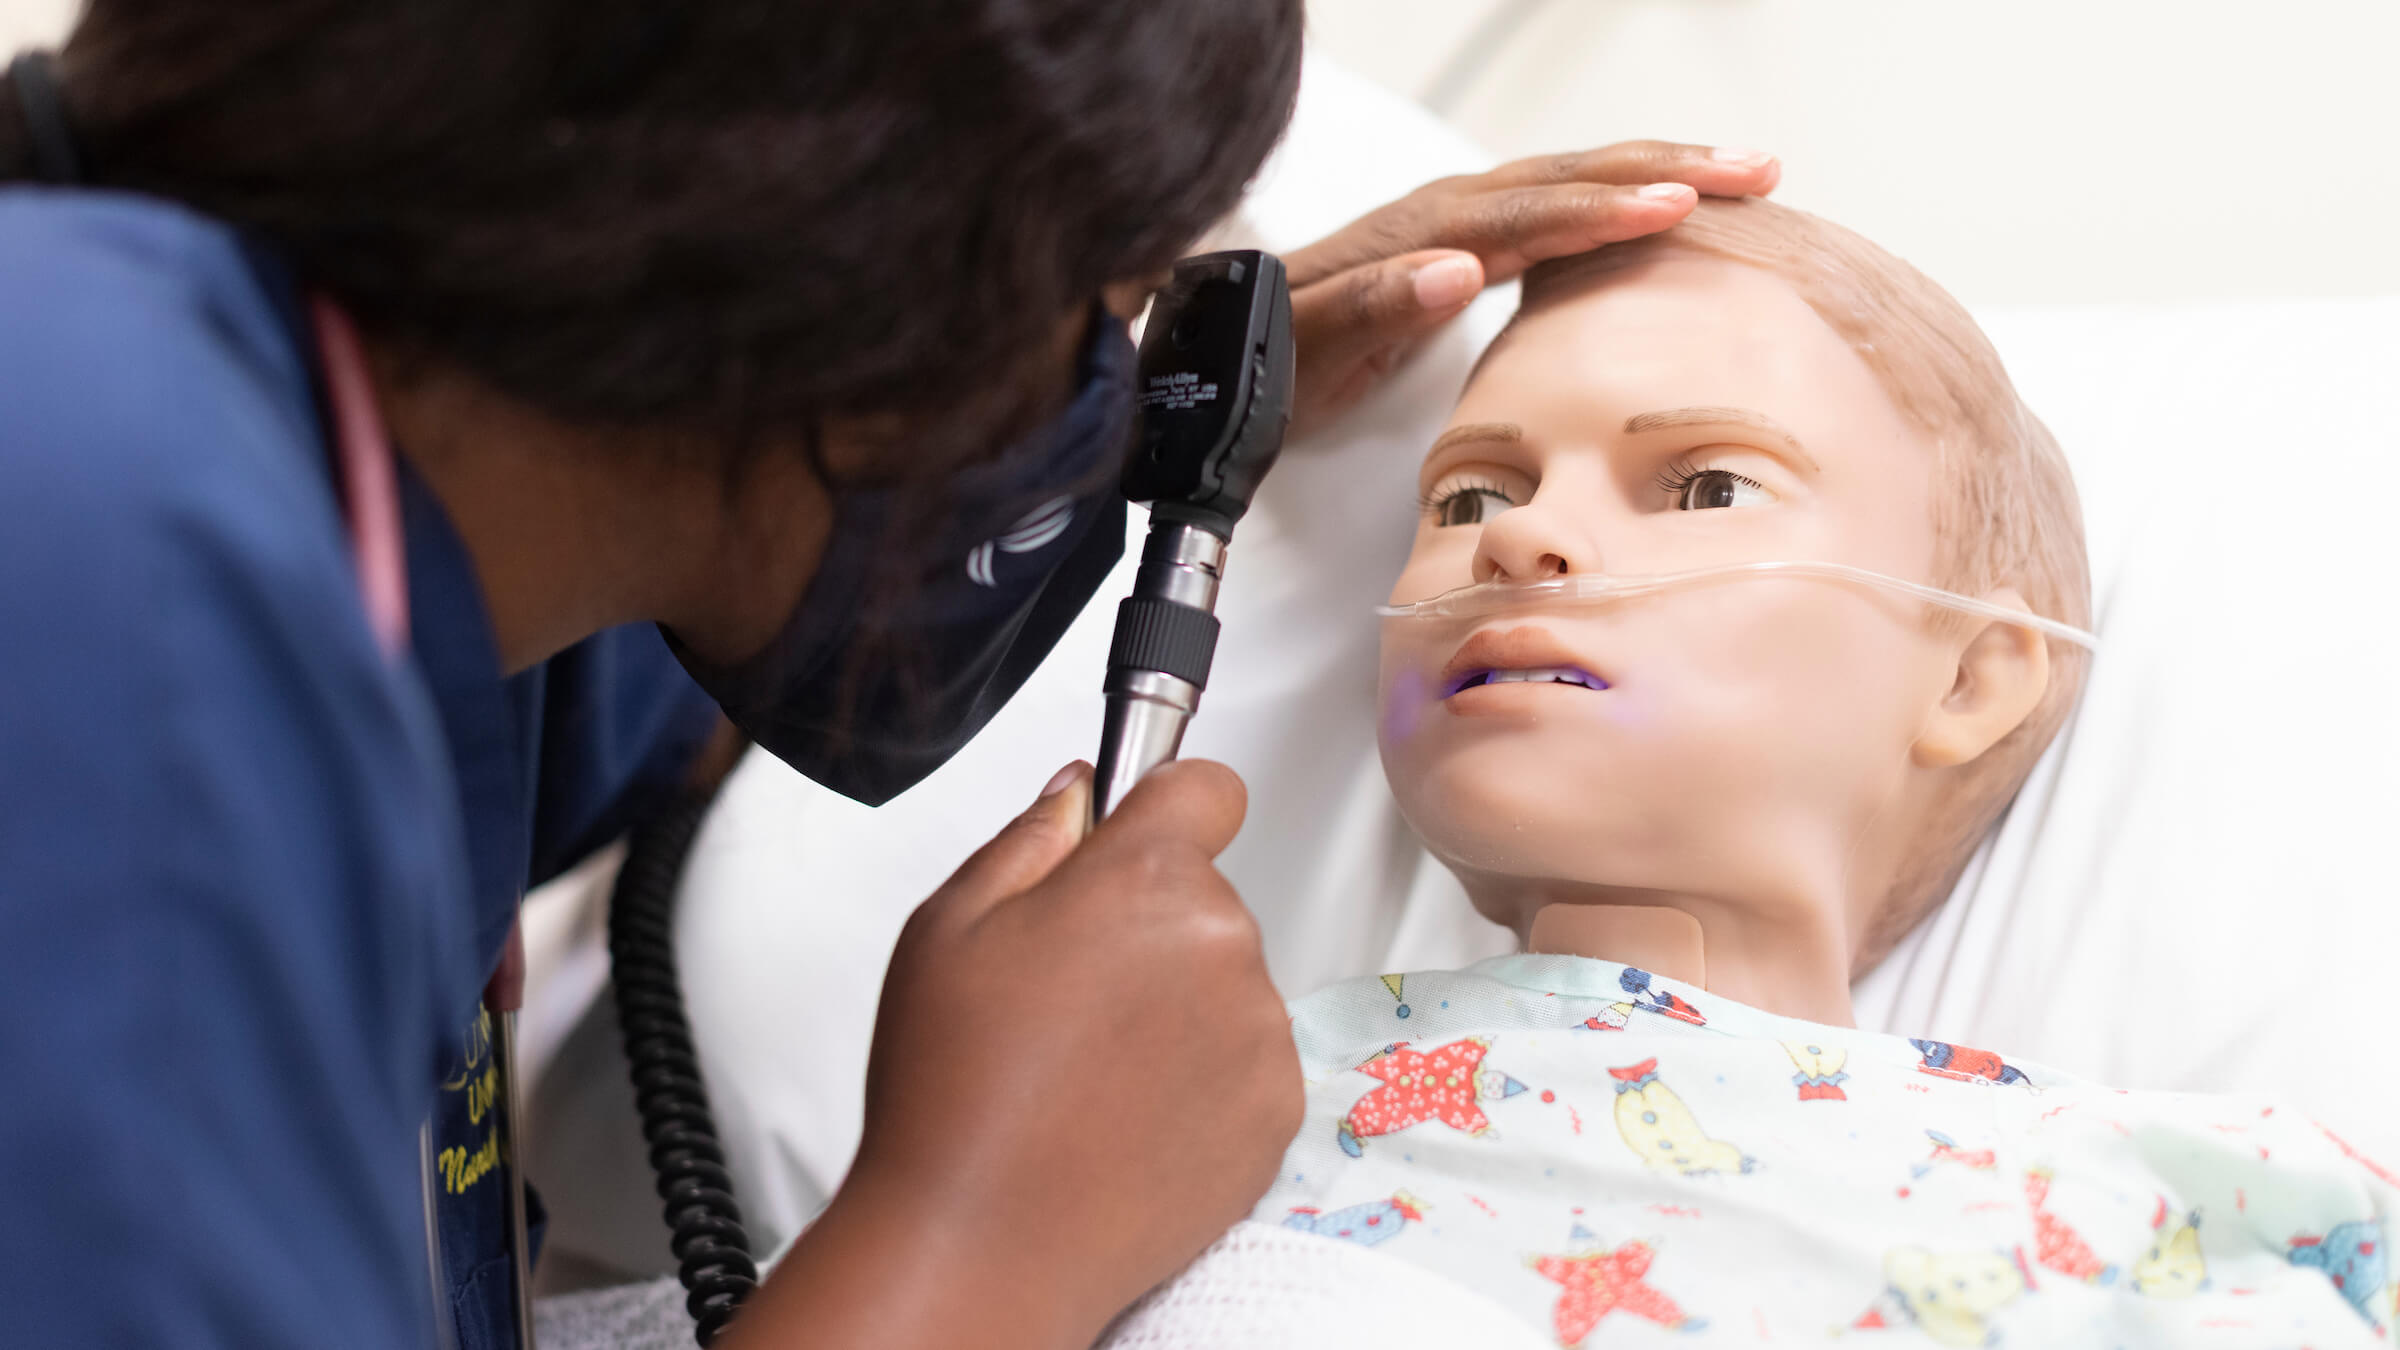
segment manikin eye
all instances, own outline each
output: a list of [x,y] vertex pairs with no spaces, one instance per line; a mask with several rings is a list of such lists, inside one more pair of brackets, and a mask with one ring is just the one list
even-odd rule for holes
[[1439,495],[1431,504],[1430,509],[1436,525],[1442,527],[1482,524],[1516,505],[1506,494],[1495,488],[1480,486],[1467,486]]
[[1775,496],[1759,482],[1744,475],[1721,469],[1702,469],[1677,473],[1673,479],[1662,484],[1668,489],[1678,510],[1692,510],[1761,505],[1773,502]]

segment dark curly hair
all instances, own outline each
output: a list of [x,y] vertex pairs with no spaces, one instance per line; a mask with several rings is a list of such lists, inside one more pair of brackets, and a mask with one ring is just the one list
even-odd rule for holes
[[[786,437],[808,445],[828,418],[932,426],[976,398],[1027,400],[1063,383],[1055,335],[1105,284],[1157,272],[1233,204],[1287,122],[1300,64],[1300,0],[248,0],[92,0],[58,60],[65,103],[92,181],[167,197],[259,233],[388,343],[456,364],[502,391],[568,421],[665,427],[741,444]],[[0,98],[0,178],[26,175],[26,129]],[[941,438],[911,435],[913,468],[934,470]]]

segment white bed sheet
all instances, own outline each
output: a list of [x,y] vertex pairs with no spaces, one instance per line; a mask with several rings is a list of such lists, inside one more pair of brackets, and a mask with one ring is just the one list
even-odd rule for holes
[[[2389,401],[2400,384],[2400,301],[1993,313],[1987,322],[2032,403],[2059,432],[2083,484],[2104,642],[2084,704],[1947,907],[1858,989],[1861,1025],[1990,1046],[2129,1086],[2272,1092],[2326,1115],[2369,1149],[2400,1156],[2400,1105],[2386,1069],[2400,896],[2384,854],[2400,811],[2400,729],[2388,584],[2400,455]],[[1235,540],[1222,604],[1224,643],[1186,753],[1229,761],[1251,784],[1251,817],[1221,865],[1259,915],[1271,970],[1290,996],[1359,972],[1461,965],[1507,947],[1415,844],[1391,805],[1373,746],[1374,605],[1407,549],[1416,463],[1480,348],[1514,304],[1503,290],[1487,297],[1334,434],[1292,445]],[[763,1249],[797,1231],[839,1181],[860,1130],[860,1085],[884,959],[908,911],[1067,760],[1093,753],[1111,606],[1096,604],[1022,693],[954,763],[880,812],[855,806],[753,753],[700,837],[677,923],[691,1016],[744,1204]],[[536,1093],[535,1169],[552,1183],[552,1248],[598,1273],[668,1269],[606,1015],[569,1024],[594,973],[537,945],[537,1040],[551,1064]],[[1413,105],[1312,58],[1293,129],[1229,234],[1269,248],[1301,244],[1430,178],[1482,167],[1485,157]],[[545,903],[549,931],[584,930],[603,878]],[[1130,552],[1109,592],[1130,586]]]

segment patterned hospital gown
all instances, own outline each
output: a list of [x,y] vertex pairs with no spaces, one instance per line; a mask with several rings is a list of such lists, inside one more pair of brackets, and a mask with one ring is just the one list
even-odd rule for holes
[[2263,1103],[2181,1094],[2118,1092],[1969,1047],[1841,1029],[1774,1016],[1618,964],[1559,956],[1506,956],[1467,969],[1347,981],[1292,1005],[1308,1088],[1308,1120],[1254,1218],[1366,1245],[1442,1273],[1494,1299],[1569,1347],[1839,1339],[1862,1346],[2309,1346],[2391,1345],[2400,1337],[2390,1240],[2400,1233],[2400,1178],[2320,1125]]

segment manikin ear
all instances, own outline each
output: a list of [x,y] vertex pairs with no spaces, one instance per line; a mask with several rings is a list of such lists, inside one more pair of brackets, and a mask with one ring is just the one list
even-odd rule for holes
[[[1928,717],[1912,748],[1913,761],[1924,767],[1949,767],[1967,763],[1987,751],[2032,714],[2046,690],[2049,674],[2047,640],[2033,628],[1995,620],[1974,633],[1959,654],[1952,685]],[[1989,602],[2031,614],[2030,608],[2014,588],[2001,588],[1982,597]]]

